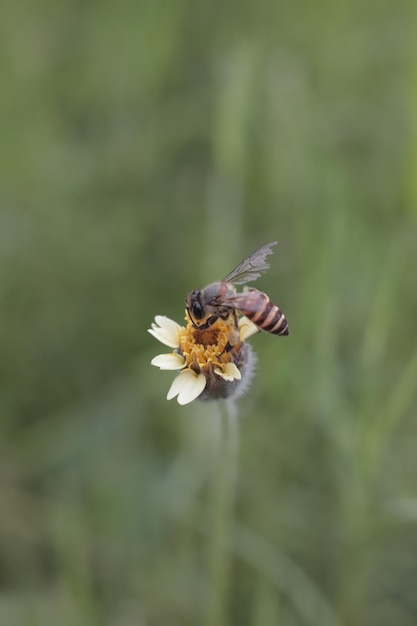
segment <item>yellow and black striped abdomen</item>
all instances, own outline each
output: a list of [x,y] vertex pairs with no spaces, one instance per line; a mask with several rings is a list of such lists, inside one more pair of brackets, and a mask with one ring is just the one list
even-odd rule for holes
[[241,301],[240,311],[254,323],[263,330],[272,334],[283,335],[289,335],[288,323],[285,316],[279,308],[271,300],[268,295],[253,288],[246,291],[247,297],[246,302]]

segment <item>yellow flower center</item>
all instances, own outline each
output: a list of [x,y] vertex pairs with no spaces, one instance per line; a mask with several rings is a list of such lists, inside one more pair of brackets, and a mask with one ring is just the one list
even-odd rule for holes
[[[219,319],[211,326],[207,329],[203,330],[196,329],[191,322],[187,314],[185,318],[187,322],[187,327],[180,330],[179,337],[179,351],[185,359],[187,367],[198,373],[208,371],[221,366],[231,361],[231,352],[240,348],[240,343],[239,332],[235,325],[232,315],[226,320]],[[234,348],[225,352],[226,346],[233,341]]]

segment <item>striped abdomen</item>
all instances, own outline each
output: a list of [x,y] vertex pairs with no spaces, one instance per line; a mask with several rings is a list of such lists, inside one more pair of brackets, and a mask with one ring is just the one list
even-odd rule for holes
[[272,334],[283,335],[288,335],[289,331],[287,319],[278,306],[276,306],[266,294],[254,288],[249,288],[242,293],[236,295],[239,299],[239,303],[237,307],[242,313],[263,330]]

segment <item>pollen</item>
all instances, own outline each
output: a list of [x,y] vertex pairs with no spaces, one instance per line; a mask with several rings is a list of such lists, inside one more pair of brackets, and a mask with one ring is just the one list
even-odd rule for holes
[[212,328],[202,331],[195,328],[191,322],[187,314],[186,316],[187,326],[180,331],[178,352],[183,356],[186,362],[186,366],[198,373],[213,371],[232,360],[232,352],[239,350],[239,346],[235,346],[232,350],[227,351],[225,350],[229,343],[232,330],[231,323],[227,320],[218,319],[215,323]]

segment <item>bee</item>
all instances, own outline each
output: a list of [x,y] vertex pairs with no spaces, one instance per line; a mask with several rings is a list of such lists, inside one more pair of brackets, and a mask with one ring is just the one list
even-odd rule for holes
[[[189,293],[185,300],[187,312],[194,328],[200,331],[206,331],[218,320],[230,320],[231,329],[237,330],[237,312],[244,315],[261,329],[274,335],[289,335],[289,330],[287,320],[284,314],[271,300],[267,294],[251,287],[245,287],[242,292],[236,292],[235,285],[242,285],[255,280],[271,266],[265,260],[268,255],[272,253],[271,247],[276,245],[276,241],[267,244],[254,252],[244,260],[221,281],[212,283],[200,290],[194,290]],[[226,350],[231,350],[233,346],[231,341]]]

